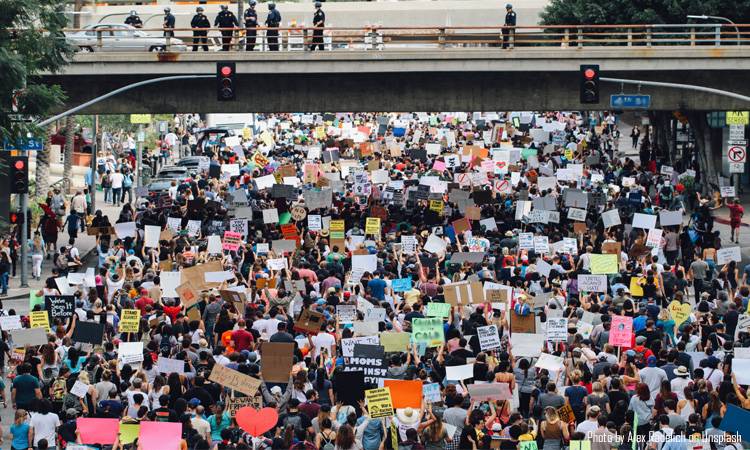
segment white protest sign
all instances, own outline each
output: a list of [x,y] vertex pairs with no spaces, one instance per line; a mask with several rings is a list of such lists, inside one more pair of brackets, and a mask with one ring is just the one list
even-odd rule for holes
[[549,371],[557,372],[564,368],[564,361],[562,357],[556,356],[549,354],[545,353],[541,353],[535,365],[536,368],[542,369],[546,369]]
[[519,242],[518,240],[519,249],[524,250],[534,249],[534,237],[533,233],[520,233],[519,236]]
[[511,340],[512,352],[514,356],[536,357],[540,355],[543,343],[546,339],[545,334],[527,333],[518,333],[514,332],[511,336]]
[[479,340],[480,347],[483,351],[496,349],[501,347],[501,343],[500,338],[498,332],[497,325],[488,325],[490,326],[477,327],[477,337]]
[[657,248],[661,246],[661,242],[663,230],[658,228],[650,229],[647,237],[646,246],[653,248]]
[[185,361],[177,359],[167,358],[159,356],[157,363],[157,368],[159,372],[167,374],[173,373],[177,373],[181,374],[184,373],[184,369]]
[[619,212],[617,209],[614,209],[603,212],[601,216],[603,221],[604,227],[607,228],[620,225],[621,223]]
[[596,275],[580,274],[577,276],[578,290],[582,292],[599,292],[606,293],[607,289],[607,275]]
[[546,328],[547,340],[555,342],[562,342],[567,341],[568,336],[567,332],[568,318],[553,318],[547,317]]
[[474,377],[473,371],[474,363],[456,366],[449,366],[445,367],[446,371],[446,380],[457,381],[461,381],[470,378]]
[[586,210],[582,209],[574,208],[569,208],[567,218],[571,220],[580,221],[585,222],[587,213]]
[[89,385],[77,380],[73,386],[70,391],[70,393],[80,398],[84,398],[88,392],[88,389]]
[[730,247],[728,248],[724,248],[717,250],[717,264],[726,264],[732,261],[741,262],[741,247]]
[[657,216],[655,215],[638,213],[634,213],[633,218],[632,224],[633,228],[651,229],[655,228]]

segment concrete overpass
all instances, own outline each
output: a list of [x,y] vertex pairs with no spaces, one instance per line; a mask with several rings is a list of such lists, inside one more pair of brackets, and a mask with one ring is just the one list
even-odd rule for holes
[[[140,88],[89,108],[82,113],[120,113],[345,111],[580,110],[578,79],[579,64],[596,63],[601,65],[602,76],[696,84],[750,95],[750,47],[697,47],[650,47],[518,48],[510,50],[479,48],[403,50],[261,53],[246,52],[214,53],[105,53],[78,54],[63,74],[45,77],[47,82],[61,84],[69,97],[68,106],[73,106],[132,82],[159,76],[182,74],[214,74],[217,59],[235,60],[237,66],[237,102],[216,102],[215,80],[207,79],[171,82]],[[652,110],[748,110],[748,104],[731,98],[674,89],[643,88],[640,92],[652,95]],[[609,109],[608,95],[621,92],[621,86],[603,83],[600,109]],[[632,93],[637,89],[625,86],[625,92]]]

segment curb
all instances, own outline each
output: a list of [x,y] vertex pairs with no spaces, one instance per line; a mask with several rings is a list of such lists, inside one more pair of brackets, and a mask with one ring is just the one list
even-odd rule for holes
[[[29,297],[28,291],[27,293],[18,295],[19,294],[0,298],[0,301],[17,300],[27,298]],[[96,248],[95,247],[90,249],[82,255],[82,261],[86,261],[95,252]],[[27,288],[30,290],[32,287]],[[21,287],[17,289],[22,289]]]

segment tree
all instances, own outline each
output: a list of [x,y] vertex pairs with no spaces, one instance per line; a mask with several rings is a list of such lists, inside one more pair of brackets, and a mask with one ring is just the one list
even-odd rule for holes
[[64,130],[65,134],[64,156],[63,175],[63,185],[67,194],[71,186],[72,169],[73,159],[73,152],[75,145],[75,115],[71,115],[66,117]]
[[[12,120],[12,114],[35,118],[48,115],[50,110],[63,104],[65,97],[60,86],[43,84],[39,76],[43,72],[59,72],[67,63],[68,58],[72,53],[71,47],[67,44],[62,30],[66,25],[64,10],[65,3],[58,0],[3,0],[2,5],[3,14],[0,15],[0,137],[13,141],[19,136],[26,136],[29,132],[40,134],[32,124]],[[17,106],[17,113],[10,107],[14,102]]]
[[43,149],[37,152],[36,157],[35,188],[35,196],[38,201],[42,202],[45,200],[49,186],[50,161],[51,139],[52,134],[49,128],[44,130],[44,141]]

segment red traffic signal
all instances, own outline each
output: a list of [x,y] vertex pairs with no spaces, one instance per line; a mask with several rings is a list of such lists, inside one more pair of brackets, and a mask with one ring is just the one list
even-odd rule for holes
[[596,75],[596,71],[590,68],[584,70],[584,77],[588,80],[594,79]]
[[10,224],[14,224],[14,225],[23,223],[24,221],[24,214],[21,212],[11,212],[9,216],[9,220]]
[[10,192],[16,194],[29,193],[28,168],[28,157],[24,156],[16,156],[10,158]]
[[23,170],[25,166],[25,162],[22,160],[17,160],[14,164],[15,169],[19,170]]
[[581,65],[579,71],[580,75],[579,82],[580,103],[585,104],[595,104],[599,103],[599,65]]
[[217,83],[217,101],[228,101],[235,100],[236,96],[235,89],[235,71],[236,67],[234,62],[218,62],[217,65],[216,77]]

